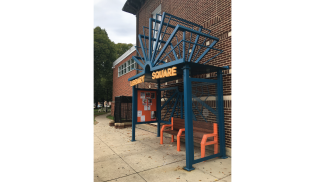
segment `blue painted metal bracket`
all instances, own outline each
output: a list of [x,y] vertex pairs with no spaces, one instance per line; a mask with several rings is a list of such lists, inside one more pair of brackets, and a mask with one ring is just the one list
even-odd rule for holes
[[[177,104],[178,102],[179,96],[181,95],[177,94],[177,99],[176,97],[175,103],[173,109],[171,113],[170,119],[171,121],[171,117],[175,116],[174,115],[174,112]],[[176,93],[176,92],[175,91],[175,93]]]
[[193,95],[192,97],[206,108],[214,114],[217,115],[218,114],[217,111],[216,111],[209,106],[205,103],[195,96]]
[[[143,53],[144,58],[146,62],[149,61],[147,56],[145,52],[145,49],[143,49],[144,46],[143,45],[141,35],[138,35],[138,40],[139,38],[140,44],[142,49],[141,49]],[[150,44],[150,41],[149,42]]]
[[162,107],[161,105],[161,110],[166,106],[169,101],[170,103],[170,100],[174,97],[176,97],[174,96],[178,93],[176,91],[163,105]]
[[210,50],[217,42],[218,41],[213,41],[211,44],[201,55],[195,62],[196,63],[198,63]]
[[194,164],[208,160],[214,158],[223,156],[220,154],[222,153],[218,153],[216,154],[215,154],[202,158],[194,160],[193,163]]
[[132,60],[133,58],[139,65],[140,66],[144,69],[145,69],[145,66],[134,56],[132,56]]

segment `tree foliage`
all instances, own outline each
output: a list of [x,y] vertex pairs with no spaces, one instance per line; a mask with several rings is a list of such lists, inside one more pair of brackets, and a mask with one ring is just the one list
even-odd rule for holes
[[99,26],[94,29],[94,101],[97,105],[98,102],[103,102],[104,100],[111,101],[112,99],[113,72],[112,65],[114,61],[126,51],[132,47],[132,44],[128,44],[120,43],[116,44],[110,40],[107,33],[105,29],[101,29]]
[[120,43],[115,44],[116,47],[117,57],[119,57],[123,54],[133,46],[130,42],[130,44]]

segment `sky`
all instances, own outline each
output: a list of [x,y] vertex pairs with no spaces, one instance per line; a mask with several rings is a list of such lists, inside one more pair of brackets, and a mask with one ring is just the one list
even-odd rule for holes
[[105,30],[108,34],[110,40],[116,43],[129,43],[136,44],[136,16],[132,14],[122,11],[122,9],[126,1],[127,0],[94,0],[94,28],[98,26]]

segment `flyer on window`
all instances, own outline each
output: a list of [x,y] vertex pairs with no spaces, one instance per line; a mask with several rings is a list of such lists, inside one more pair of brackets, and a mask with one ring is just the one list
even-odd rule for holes
[[145,99],[145,92],[141,92],[140,94],[140,98],[143,99]]
[[142,103],[143,105],[147,105],[147,99],[142,99]]
[[148,101],[147,100],[148,104],[148,105],[152,105],[152,99],[147,99]]
[[146,92],[146,99],[150,99],[151,97],[151,96],[150,92]]
[[155,93],[151,93],[151,99],[155,99]]

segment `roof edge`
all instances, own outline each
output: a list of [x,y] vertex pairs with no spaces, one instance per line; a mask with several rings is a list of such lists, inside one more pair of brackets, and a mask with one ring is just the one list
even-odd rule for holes
[[133,44],[133,46],[123,54],[116,60],[113,62],[112,68],[116,68],[114,67],[118,64],[131,54],[135,51],[136,51],[135,44]]

